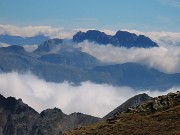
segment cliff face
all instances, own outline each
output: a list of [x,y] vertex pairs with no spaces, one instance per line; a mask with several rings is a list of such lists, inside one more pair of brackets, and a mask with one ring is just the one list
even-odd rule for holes
[[3,135],[25,135],[29,134],[32,128],[32,126],[35,121],[38,117],[39,114],[33,109],[27,105],[23,103],[21,99],[17,100],[15,98],[11,97],[6,98],[1,95],[0,96],[0,134]]
[[69,135],[83,135],[114,135],[118,134],[123,135],[133,134],[134,135],[159,135],[163,134],[170,135],[179,135],[180,133],[180,92],[176,92],[178,93],[170,93],[167,95],[154,98],[136,107],[129,108],[126,112],[116,114],[113,118],[108,119],[105,121],[78,129],[75,130],[70,133],[66,133]]
[[0,135],[49,135],[47,134],[54,135],[60,135],[64,133],[62,132],[66,132],[75,128],[86,125],[98,122],[102,119],[98,118],[92,116],[79,113],[75,113],[68,115],[64,114],[60,109],[56,108],[52,109],[48,109],[40,113],[40,114],[33,109],[27,105],[23,103],[21,99],[17,100],[15,98],[11,97],[6,98],[1,95],[0,96]]

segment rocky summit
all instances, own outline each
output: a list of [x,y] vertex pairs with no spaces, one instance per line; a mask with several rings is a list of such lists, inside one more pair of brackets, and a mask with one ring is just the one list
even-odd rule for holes
[[150,39],[150,38],[143,35],[139,35],[139,36],[133,33],[132,33],[125,31],[119,31],[114,35],[113,36],[105,34],[104,32],[101,32],[97,30],[89,30],[86,32],[79,32],[73,36],[73,41],[77,43],[84,42],[82,41],[88,40],[90,42],[94,42],[98,44],[102,44],[105,45],[110,44],[114,46],[121,47],[131,48],[132,47],[145,48],[158,47],[158,44]]
[[129,108],[127,111],[118,113],[113,117],[99,123],[94,124],[89,126],[82,127],[75,130],[65,134],[68,135],[121,135],[179,135],[180,133],[180,93],[179,91],[175,93],[170,93],[166,95],[157,97],[150,100],[138,106]]

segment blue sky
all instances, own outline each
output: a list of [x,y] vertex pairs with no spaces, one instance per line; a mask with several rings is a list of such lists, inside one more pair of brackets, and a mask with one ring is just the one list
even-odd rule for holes
[[0,0],[0,24],[7,24],[23,26],[34,25],[46,25],[51,26],[62,27],[66,29],[84,28],[107,29],[111,29],[115,30],[120,29],[134,29],[144,31],[165,31],[180,32],[180,0]]

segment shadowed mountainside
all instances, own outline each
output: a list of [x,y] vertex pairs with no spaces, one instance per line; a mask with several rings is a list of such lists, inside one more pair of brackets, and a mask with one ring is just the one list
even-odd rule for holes
[[155,89],[164,90],[168,89],[174,86],[179,86],[180,78],[180,73],[173,74],[169,74],[163,73],[153,68],[135,63],[128,63],[112,65],[105,65],[99,62],[96,58],[77,49],[71,48],[65,48],[61,49],[58,53],[51,53],[40,55],[33,52],[33,53],[26,52],[23,47],[19,46],[10,46],[8,47],[4,47],[0,48],[0,72],[5,73],[15,71],[21,73],[25,73],[29,71],[44,80],[52,82],[62,82],[67,81],[72,82],[77,85],[85,81],[89,81],[100,84],[104,83],[116,86],[126,86],[131,87],[135,89],[144,90],[148,89],[155,90]]
[[112,44],[113,46],[122,47],[130,48],[133,47],[145,48],[158,47],[157,43],[156,43],[149,38],[143,35],[141,35],[137,36],[136,34],[125,31],[119,31],[114,35],[113,36],[105,34],[106,33],[96,30],[89,30],[86,32],[79,32],[73,36],[73,41],[77,43],[84,42],[82,41],[88,40],[90,42],[94,42],[100,44],[106,45],[108,44]]
[[49,135],[47,134],[56,135],[61,135],[63,132],[68,131],[81,126],[99,122],[102,119],[88,115],[87,115],[80,113],[75,113],[68,115],[64,114],[61,110],[57,108],[44,110],[40,114],[33,109],[27,105],[23,103],[21,99],[16,100],[15,98],[11,97],[6,98],[1,95],[0,96],[0,134],[3,135]]

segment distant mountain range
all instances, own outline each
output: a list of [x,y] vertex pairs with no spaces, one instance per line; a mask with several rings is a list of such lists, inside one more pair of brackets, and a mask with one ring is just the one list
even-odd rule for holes
[[83,42],[85,40],[89,40],[87,41],[92,42],[105,45],[110,44],[115,45],[113,46],[124,47],[130,48],[131,47],[150,48],[153,47],[158,47],[157,43],[156,43],[149,38],[143,35],[141,35],[137,36],[136,34],[127,32],[128,31],[119,31],[114,35],[113,36],[105,34],[106,33],[95,30],[90,30],[86,32],[79,32],[73,36],[73,41],[77,43]]
[[12,46],[0,48],[0,72],[7,72],[16,71],[22,73],[29,71],[41,78],[47,81],[58,82],[68,81],[72,82],[77,85],[85,81],[89,81],[100,84],[104,83],[116,86],[128,86],[140,90],[144,90],[149,89],[153,90],[157,89],[164,90],[168,89],[174,86],[180,86],[180,73],[173,74],[169,74],[163,73],[153,68],[135,63],[128,63],[112,65],[107,65],[101,62],[94,57],[88,54],[81,51],[81,49],[75,47],[71,44],[66,44],[63,40],[59,39],[51,39],[40,44],[38,48],[34,52],[30,53],[25,51],[23,47],[19,46]]
[[37,44],[36,45],[41,43],[49,39],[49,37],[43,35],[39,35],[31,37],[22,37],[18,36],[4,35],[0,35],[0,41],[1,43],[5,43],[11,45],[33,45]]
[[[86,40],[90,42],[94,42],[95,43],[104,45],[111,44],[114,46],[122,47],[126,47],[128,48],[132,47],[149,48],[154,47],[158,47],[157,43],[156,43],[149,38],[143,35],[141,35],[137,36],[136,34],[125,31],[119,31],[114,35],[108,35],[103,32],[96,30],[89,30],[86,32],[81,32],[81,31],[74,35],[72,40],[74,43],[78,43],[82,42]],[[49,39],[49,37],[43,35],[39,35],[32,37],[24,37],[16,36],[4,35],[0,35],[0,41],[1,43],[5,43],[11,45],[29,45],[40,44]],[[54,39],[53,43],[56,42]],[[57,38],[56,40],[58,40]],[[52,41],[48,41],[50,42]],[[51,43],[47,43],[49,44]]]

